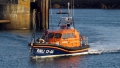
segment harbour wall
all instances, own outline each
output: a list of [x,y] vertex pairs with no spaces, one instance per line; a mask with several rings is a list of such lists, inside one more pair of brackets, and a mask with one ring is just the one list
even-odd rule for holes
[[48,29],[49,25],[48,27],[49,23],[49,0],[0,0],[0,29],[31,29],[35,28],[40,30],[44,29]]
[[[36,23],[36,28],[39,29],[48,29],[49,27],[49,11],[50,3],[49,5],[50,0],[0,0],[0,29],[33,29],[34,27],[34,23]],[[120,9],[120,0],[74,0],[74,5],[74,8],[94,8],[111,9]],[[51,4],[52,8],[67,8],[67,2],[69,2],[73,1],[73,0],[51,0]],[[34,18],[34,12],[36,17],[35,21],[33,18]]]
[[0,29],[30,29],[31,28],[30,15],[30,0],[1,0],[0,3],[0,20],[10,20],[10,23],[1,23],[0,25]]

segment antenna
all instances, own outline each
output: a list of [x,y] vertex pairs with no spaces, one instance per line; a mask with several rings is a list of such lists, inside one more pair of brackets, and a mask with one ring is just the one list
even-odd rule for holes
[[[73,2],[72,1],[73,5],[72,4],[73,7],[73,19],[74,21],[74,0],[72,0]],[[73,24],[73,25],[75,29],[75,25],[73,21]]]
[[[51,4],[51,0],[50,1],[50,15],[52,19],[52,11]],[[53,25],[52,20],[51,18],[52,29],[53,31]]]
[[70,4],[68,1],[68,3],[68,15],[70,12],[69,8]]
[[73,18],[74,16],[74,0],[73,1],[73,6],[72,4],[73,8]]

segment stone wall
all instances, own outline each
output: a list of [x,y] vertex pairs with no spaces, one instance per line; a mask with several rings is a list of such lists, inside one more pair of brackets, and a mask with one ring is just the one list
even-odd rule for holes
[[0,29],[30,29],[31,24],[30,21],[30,0],[9,0],[10,1],[12,2],[8,2],[8,0],[6,0],[7,1],[4,0],[3,4],[1,1],[0,5],[0,9],[1,7],[0,12],[0,20],[11,20],[10,24],[0,24],[1,28],[0,26]]

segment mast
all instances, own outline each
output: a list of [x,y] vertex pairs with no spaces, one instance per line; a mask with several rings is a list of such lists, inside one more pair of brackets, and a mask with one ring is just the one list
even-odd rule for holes
[[50,20],[52,21],[50,21],[52,25],[52,29],[53,31],[53,27],[52,16],[52,7],[51,2],[52,4],[51,0],[50,1],[50,13],[51,19]]
[[70,3],[68,1],[68,18],[70,15],[69,16],[70,13],[70,8],[69,10]]
[[60,22],[59,20],[58,28],[62,22],[63,23],[67,25],[71,26],[75,28],[74,21],[74,16],[73,18],[74,14],[74,2],[73,1],[75,0],[71,0],[71,10],[70,7],[70,2],[67,3],[68,6],[67,11],[68,12],[62,12],[62,10],[61,10],[56,14],[62,14],[60,15],[64,14],[68,14],[66,16],[68,17],[63,16],[65,17],[61,17]]
[[72,15],[73,19],[72,17],[73,22],[73,26],[75,29],[74,18],[74,0],[72,0],[72,5],[71,5],[73,10],[72,11]]

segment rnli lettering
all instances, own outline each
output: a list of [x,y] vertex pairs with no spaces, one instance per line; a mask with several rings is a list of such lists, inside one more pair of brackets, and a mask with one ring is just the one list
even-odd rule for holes
[[54,50],[47,50],[41,49],[37,49],[37,52],[40,53],[52,54],[54,53]]

